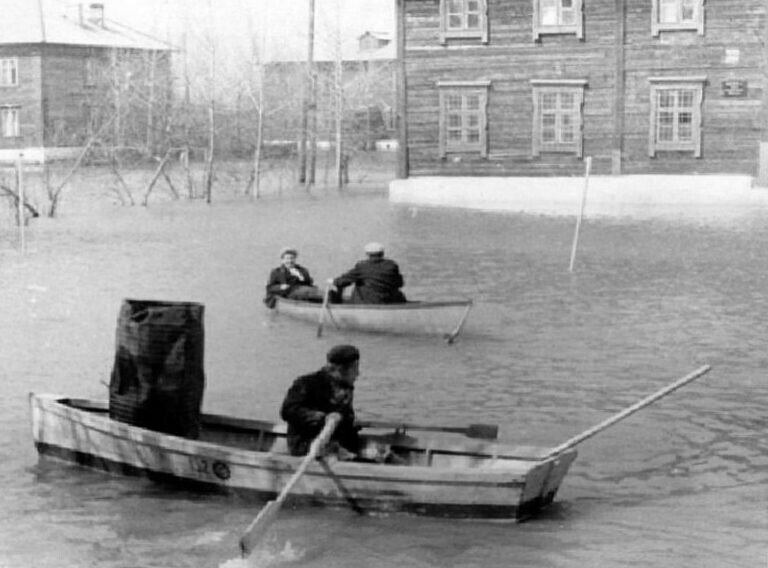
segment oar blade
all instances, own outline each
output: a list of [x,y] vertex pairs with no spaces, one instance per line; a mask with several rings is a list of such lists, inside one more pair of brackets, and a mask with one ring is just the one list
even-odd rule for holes
[[498,439],[499,429],[498,425],[490,424],[470,424],[466,430],[466,436],[472,438],[493,440]]
[[263,538],[277,513],[280,507],[277,501],[273,500],[268,502],[250,524],[241,537],[240,542],[240,548],[243,559],[248,556]]

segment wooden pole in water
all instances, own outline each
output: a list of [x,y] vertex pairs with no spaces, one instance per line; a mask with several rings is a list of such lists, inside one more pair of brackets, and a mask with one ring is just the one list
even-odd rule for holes
[[577,220],[571,254],[569,268],[569,272],[573,272],[574,264],[581,224],[584,212],[586,201],[589,177],[592,159],[590,156],[586,158],[585,178],[580,211]]
[[25,254],[25,231],[24,200],[23,177],[23,167],[22,165],[23,153],[19,153],[17,160],[17,180],[18,188],[17,186],[18,198],[18,217],[20,240],[20,247],[22,255]]

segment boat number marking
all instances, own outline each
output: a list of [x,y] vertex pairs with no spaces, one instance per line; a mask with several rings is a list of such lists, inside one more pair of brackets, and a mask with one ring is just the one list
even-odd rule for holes
[[222,480],[226,480],[230,478],[231,474],[229,467],[225,462],[219,461],[209,461],[209,459],[193,457],[192,460],[192,466],[194,471],[199,474],[208,475],[212,474]]

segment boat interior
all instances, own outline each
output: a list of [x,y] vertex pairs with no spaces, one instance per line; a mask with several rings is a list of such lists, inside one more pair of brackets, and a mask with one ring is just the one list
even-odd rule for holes
[[[502,444],[496,441],[471,439],[456,433],[424,434],[401,427],[366,429],[361,434],[366,444],[364,452],[367,461],[412,466],[459,468],[496,468],[519,467],[522,462],[528,462],[526,468],[543,459],[548,450],[540,447]],[[286,427],[281,423],[202,413],[199,441],[252,451],[276,454],[287,454]],[[109,412],[108,404],[84,399],[65,398],[58,401],[62,404],[80,410],[102,415],[107,419]]]

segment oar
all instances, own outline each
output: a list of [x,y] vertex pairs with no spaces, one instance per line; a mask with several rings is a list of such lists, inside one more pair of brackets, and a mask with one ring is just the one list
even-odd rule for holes
[[275,500],[269,501],[250,524],[243,534],[240,540],[241,555],[244,559],[249,555],[259,541],[265,534],[268,527],[278,512],[288,494],[320,452],[332,435],[341,418],[338,413],[331,413],[326,416],[324,428],[311,444],[307,454],[296,471]]
[[326,286],[322,305],[318,323],[317,334],[318,339],[322,336],[322,332],[323,328],[326,311],[328,310],[329,297],[330,293],[330,285]]
[[399,422],[391,422],[371,420],[365,420],[361,421],[356,421],[356,425],[366,428],[375,428],[401,430],[415,430],[439,432],[458,433],[471,438],[488,439],[497,439],[499,428],[497,425],[489,424],[471,424],[465,427],[450,427],[423,425]]
[[550,451],[540,459],[544,460],[559,454],[571,448],[639,410],[647,406],[690,382],[702,376],[711,370],[711,366],[705,365],[695,371],[636,403],[595,426],[568,440]]
[[449,334],[444,338],[448,344],[452,344],[453,342],[460,332],[468,316],[472,306],[472,302],[470,301],[467,306],[463,314],[461,319],[455,329]]

